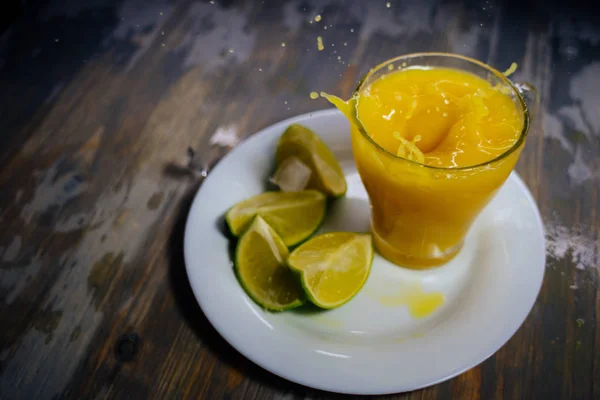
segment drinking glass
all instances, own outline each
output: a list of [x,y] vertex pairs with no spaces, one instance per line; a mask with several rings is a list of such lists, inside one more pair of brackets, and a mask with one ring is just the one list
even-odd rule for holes
[[496,86],[510,97],[522,115],[523,127],[518,139],[510,149],[492,160],[473,166],[448,168],[425,165],[396,155],[386,150],[373,139],[356,117],[351,125],[352,148],[358,170],[370,199],[371,207],[371,223],[375,246],[382,256],[396,264],[413,268],[424,268],[442,264],[453,258],[462,248],[465,236],[476,217],[494,196],[513,170],[526,141],[530,126],[530,111],[528,104],[533,105],[537,96],[534,88],[527,84],[514,84],[500,72],[479,61],[458,55],[443,53],[420,53],[402,56],[386,61],[370,71],[360,83],[354,94],[359,99],[362,90],[381,77],[400,69],[413,67],[450,68],[465,71],[487,80],[492,86]]

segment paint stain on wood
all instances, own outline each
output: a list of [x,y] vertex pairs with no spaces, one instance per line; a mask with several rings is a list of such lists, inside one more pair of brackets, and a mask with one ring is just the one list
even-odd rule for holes
[[77,325],[73,330],[70,336],[69,342],[73,342],[77,340],[81,332],[81,326]]
[[123,209],[118,212],[118,213],[113,222],[113,227],[118,228],[122,226],[125,222],[130,214],[130,213],[129,209]]
[[22,244],[22,240],[20,235],[15,235],[10,244],[6,248],[2,257],[2,261],[7,263],[14,262],[18,257]]
[[147,206],[147,208],[151,210],[155,210],[159,207],[163,200],[164,196],[164,192],[157,192],[152,195],[148,201]]
[[87,278],[88,287],[94,290],[93,296],[95,309],[99,310],[103,300],[108,291],[108,286],[117,273],[123,268],[123,262],[124,256],[123,252],[116,254],[112,252],[108,252],[98,261],[94,264]]
[[72,157],[77,162],[83,167],[90,167],[93,163],[98,153],[99,148],[103,138],[105,129],[101,125],[95,132]]
[[52,334],[57,327],[62,317],[63,312],[60,309],[55,311],[48,311],[40,313],[38,318],[35,321],[33,327],[37,330],[47,335],[45,340],[45,344],[51,343],[52,339]]

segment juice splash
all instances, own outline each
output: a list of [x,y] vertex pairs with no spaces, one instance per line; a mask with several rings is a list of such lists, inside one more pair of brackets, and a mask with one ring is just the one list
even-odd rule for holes
[[322,92],[321,95],[343,112],[354,126],[359,121],[370,137],[380,146],[395,155],[430,166],[446,168],[474,166],[493,159],[509,150],[518,139],[523,125],[523,118],[513,101],[506,93],[488,82],[470,73],[446,68],[421,69],[413,68],[390,73],[368,85],[348,102]]
[[366,78],[352,98],[347,101],[325,93],[320,93],[350,120],[353,152],[359,173],[369,195],[372,208],[371,224],[376,248],[386,258],[396,264],[416,268],[423,268],[442,264],[453,258],[461,250],[463,240],[471,224],[510,174],[522,150],[526,110],[515,89],[499,74],[494,75],[478,64],[487,80],[464,70],[438,67],[432,68],[413,67],[397,70],[384,64]]

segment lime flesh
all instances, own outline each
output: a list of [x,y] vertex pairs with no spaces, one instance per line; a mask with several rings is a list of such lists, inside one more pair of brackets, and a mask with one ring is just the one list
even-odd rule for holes
[[310,301],[321,308],[329,309],[337,307],[345,303],[358,293],[365,283],[369,274],[373,257],[372,240],[370,234],[361,234],[349,232],[335,232],[317,236],[309,240],[294,250],[290,255],[287,262],[291,269],[300,274],[301,278],[301,283]]
[[257,303],[266,309],[276,311],[280,311],[296,307],[303,304],[304,293],[296,277],[285,263],[289,253],[283,241],[274,230],[258,215],[240,238],[236,249],[235,262],[238,277],[247,294]]
[[289,247],[304,241],[318,229],[325,215],[326,207],[326,196],[319,192],[312,189],[298,192],[267,192],[242,201],[231,208],[226,214],[226,220],[231,232],[238,237],[247,227],[256,215],[260,215],[281,237],[285,244]]

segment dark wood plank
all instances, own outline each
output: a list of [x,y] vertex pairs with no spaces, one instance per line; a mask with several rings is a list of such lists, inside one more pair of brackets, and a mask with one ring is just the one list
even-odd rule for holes
[[[183,228],[190,203],[201,182],[185,172],[187,147],[198,149],[201,162],[208,168],[230,149],[210,142],[217,131],[233,133],[238,141],[278,120],[329,106],[322,100],[310,100],[309,92],[323,90],[347,97],[368,68],[398,54],[420,51],[451,51],[475,57],[504,70],[515,60],[520,66],[514,80],[533,82],[542,94],[536,122],[517,169],[538,202],[546,224],[548,244],[546,277],[536,305],[516,335],[489,360],[452,380],[412,393],[380,397],[387,399],[514,398],[564,398],[591,399],[600,397],[600,295],[598,285],[600,130],[600,31],[592,6],[584,2],[412,1],[330,1],[183,1],[97,0],[88,2],[32,2],[2,35],[0,46],[0,107],[3,111],[0,140],[0,318],[0,398],[158,398],[313,399],[344,397],[295,385],[258,368],[227,344],[207,321],[195,301],[186,278],[182,254]],[[139,349],[128,362],[126,351],[115,357],[115,346],[125,333],[139,337]],[[323,36],[326,50],[317,51],[316,36]]]

